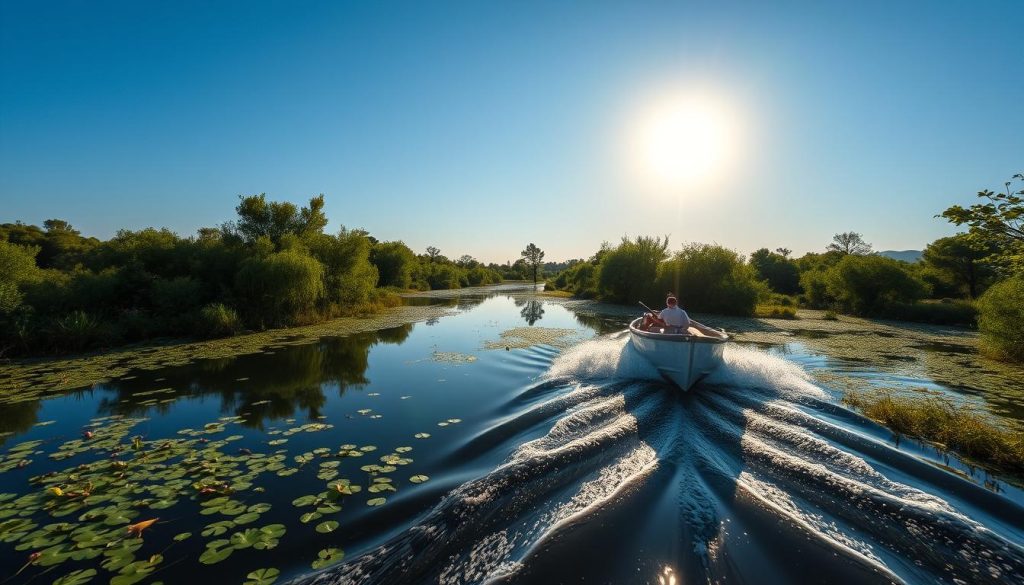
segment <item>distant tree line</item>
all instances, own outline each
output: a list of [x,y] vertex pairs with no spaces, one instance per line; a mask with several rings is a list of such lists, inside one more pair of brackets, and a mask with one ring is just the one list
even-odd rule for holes
[[504,277],[527,278],[527,263],[485,266],[468,255],[452,262],[433,247],[418,256],[402,242],[380,242],[364,231],[343,228],[334,234],[325,233],[324,196],[313,197],[305,207],[267,200],[264,195],[240,197],[235,220],[216,227],[200,228],[194,237],[182,237],[166,229],[121,230],[108,241],[83,236],[67,220],[47,220],[42,227],[17,223],[0,225],[0,355],[76,351],[167,336],[224,336],[244,330],[310,323],[337,316],[372,311],[399,303],[395,290],[455,288],[500,282]]

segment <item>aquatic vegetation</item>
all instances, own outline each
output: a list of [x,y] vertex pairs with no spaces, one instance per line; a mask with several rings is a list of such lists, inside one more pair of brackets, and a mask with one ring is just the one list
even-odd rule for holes
[[[0,542],[30,554],[25,565],[43,568],[68,565],[70,570],[57,582],[68,584],[84,583],[98,575],[97,567],[109,573],[109,582],[124,585],[142,581],[161,568],[169,548],[195,538],[193,531],[166,531],[161,516],[172,516],[174,521],[200,522],[194,530],[205,542],[195,561],[202,565],[216,565],[248,550],[275,549],[289,530],[283,523],[260,524],[260,519],[274,508],[269,502],[252,501],[263,491],[258,484],[270,477],[286,477],[307,469],[326,484],[322,492],[293,498],[292,505],[302,510],[296,519],[304,525],[316,521],[314,532],[326,535],[339,529],[340,521],[331,517],[342,512],[342,501],[365,490],[370,494],[397,492],[399,488],[389,474],[413,462],[410,446],[400,446],[361,467],[365,480],[341,476],[344,461],[377,452],[377,445],[342,444],[338,449],[320,447],[290,457],[299,467],[287,467],[289,456],[286,450],[263,453],[231,446],[246,437],[229,433],[243,418],[229,415],[196,428],[179,429],[176,437],[149,438],[136,433],[148,419],[113,416],[94,418],[83,435],[48,447],[42,440],[25,441],[8,449],[0,459],[0,470],[20,469],[33,457],[45,457],[53,461],[78,460],[71,467],[30,477],[26,491],[0,494]],[[287,429],[273,429],[284,435],[328,431],[334,425],[318,422],[292,424]],[[274,583],[280,570],[271,568],[250,571],[247,583]],[[337,548],[323,550],[312,566],[321,567],[340,561],[344,553]],[[370,508],[386,504],[386,498],[376,495],[365,500]],[[427,475],[418,474],[409,479],[413,484],[427,481]],[[95,566],[77,567],[73,565],[91,561]]]
[[456,352],[448,352],[434,351],[432,355],[433,361],[452,364],[460,364],[471,363],[477,361],[477,357],[469,354],[464,354]]
[[894,396],[889,393],[874,394],[860,393],[846,393],[843,401],[900,434],[937,443],[982,463],[1020,472],[1024,470],[1024,433],[1012,431],[994,422],[990,418],[943,398],[932,396],[917,398]]
[[581,334],[578,330],[572,329],[538,327],[518,327],[501,332],[499,340],[485,343],[485,349],[505,349],[510,348],[523,349],[543,344],[559,348],[566,348],[580,340]]

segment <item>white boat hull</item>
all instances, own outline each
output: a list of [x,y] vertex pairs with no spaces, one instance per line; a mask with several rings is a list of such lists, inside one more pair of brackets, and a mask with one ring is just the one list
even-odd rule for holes
[[729,338],[724,333],[714,337],[700,334],[667,334],[650,332],[639,329],[641,318],[630,323],[630,340],[636,350],[655,366],[663,376],[684,391],[689,390],[695,383],[721,365],[725,344]]

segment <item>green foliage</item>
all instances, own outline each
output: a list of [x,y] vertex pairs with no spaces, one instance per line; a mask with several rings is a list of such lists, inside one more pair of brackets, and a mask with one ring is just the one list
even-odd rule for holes
[[287,250],[272,254],[264,258],[253,257],[243,261],[236,278],[236,286],[247,321],[261,325],[286,325],[300,322],[302,317],[313,309],[316,303],[324,297],[324,265],[315,258],[299,250]]
[[208,337],[218,337],[234,335],[242,330],[242,322],[235,310],[221,303],[211,303],[200,309],[197,318],[196,332]]
[[928,245],[923,252],[922,258],[926,266],[932,270],[933,281],[941,285],[949,283],[958,296],[964,295],[974,299],[989,285],[996,274],[995,267],[984,260],[997,252],[990,243],[980,238],[971,237],[968,233],[957,235],[936,240]]
[[927,301],[911,303],[897,302],[887,305],[879,315],[890,319],[935,324],[965,326],[971,327],[976,324],[978,311],[974,304],[968,301],[948,299],[948,302],[931,302]]
[[371,244],[365,232],[343,230],[335,236],[320,234],[310,237],[309,242],[313,256],[322,263],[324,270],[323,274],[325,299],[330,305],[342,306],[366,303],[377,284],[378,278],[377,268],[370,262]]
[[856,314],[882,314],[886,307],[897,302],[910,303],[923,298],[928,292],[927,285],[909,269],[905,263],[880,256],[847,255],[837,264],[828,270],[825,276],[827,295],[835,299],[840,307]]
[[779,253],[771,252],[766,247],[752,253],[749,261],[759,279],[764,280],[773,291],[785,294],[795,294],[800,292],[800,273],[796,262]]
[[36,265],[35,260],[40,248],[23,246],[0,240],[0,315],[11,313],[21,305],[23,296],[20,289],[23,285],[39,281],[41,277],[40,272]]
[[671,260],[662,264],[658,272],[657,291],[675,291],[682,306],[691,311],[738,315],[753,315],[758,298],[767,296],[768,292],[764,284],[758,280],[752,267],[744,262],[744,258],[736,252],[718,245],[693,244],[676,253]]
[[393,242],[379,242],[372,247],[370,260],[378,271],[378,286],[385,287],[394,287],[406,290],[412,286],[412,275],[416,261],[416,257],[412,250],[401,241]]
[[982,347],[985,352],[995,358],[1020,362],[1024,361],[1024,274],[1019,274],[1011,278],[998,283],[989,288],[978,300],[979,318],[979,328],[982,335]]
[[540,274],[540,270],[542,266],[545,253],[538,247],[535,244],[531,243],[521,252],[522,259],[525,260],[532,273],[533,281],[536,285]]
[[303,238],[320,234],[327,223],[327,218],[323,212],[324,198],[322,194],[310,199],[309,206],[300,209],[290,202],[267,202],[264,194],[259,195],[240,196],[240,203],[236,208],[239,218],[235,226],[238,234],[247,242],[253,242],[262,237],[268,238],[276,244],[280,242],[282,237],[289,234]]
[[835,301],[828,290],[827,270],[819,269],[811,269],[800,274],[800,284],[803,291],[803,300],[806,305],[813,308],[823,308],[831,306]]
[[940,215],[956,225],[967,225],[971,228],[968,233],[979,245],[992,250],[991,260],[1017,272],[1024,271],[1024,189],[1014,190],[1013,181],[1024,183],[1024,174],[1015,174],[1011,180],[1005,183],[1006,193],[996,193],[989,190],[978,191],[977,196],[986,202],[976,204],[967,208],[957,205],[949,207]]
[[668,238],[639,236],[634,240],[624,237],[620,244],[606,253],[600,262],[600,270],[597,277],[599,295],[604,300],[617,303],[630,304],[643,300],[654,302],[662,296],[655,282],[658,275],[658,267],[667,255]]

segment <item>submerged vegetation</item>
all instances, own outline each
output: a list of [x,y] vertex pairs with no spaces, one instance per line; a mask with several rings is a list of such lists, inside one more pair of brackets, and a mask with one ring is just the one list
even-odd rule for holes
[[936,397],[916,398],[886,394],[871,394],[854,392],[845,394],[843,401],[899,434],[936,443],[980,462],[1016,472],[1024,472],[1024,433],[1007,429],[993,422],[988,418],[945,399]]

